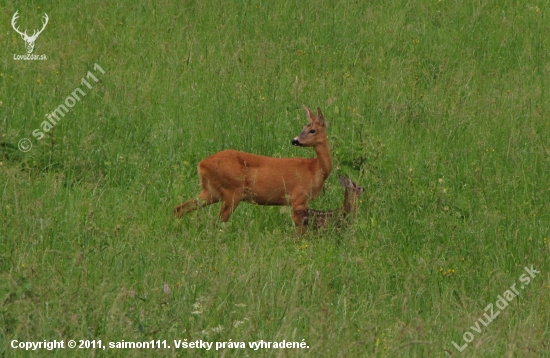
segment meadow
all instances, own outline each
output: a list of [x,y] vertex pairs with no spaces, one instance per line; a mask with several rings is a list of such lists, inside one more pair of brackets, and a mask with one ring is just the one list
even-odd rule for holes
[[[113,2],[85,0],[69,4],[34,0],[24,4],[6,0],[0,3],[0,357],[23,357],[35,355],[77,356],[336,357],[550,357],[550,115],[550,15],[547,2],[502,0],[334,1],[133,1]],[[324,111],[334,169],[311,208],[325,210],[342,206],[343,194],[337,175],[348,176],[365,188],[355,221],[342,228],[330,228],[297,239],[288,209],[241,204],[227,224],[217,221],[218,204],[176,219],[171,210],[200,191],[197,163],[209,155],[228,148],[277,157],[313,157],[313,149],[292,147],[291,141],[307,122],[301,104]],[[12,341],[72,340],[108,342],[166,340],[171,349],[63,349],[29,352],[11,347]],[[176,349],[173,340],[220,342],[307,342],[308,349]],[[14,60],[14,54],[26,54],[24,41],[9,25],[16,10],[21,30],[39,28],[45,11],[50,21],[36,41],[34,55],[48,55],[44,61]],[[41,140],[32,134],[78,87],[85,93]],[[518,292],[489,324],[476,326],[479,318],[487,322],[488,309],[514,285]],[[21,137],[33,143],[29,152],[18,150]],[[540,271],[525,285],[525,267]]]

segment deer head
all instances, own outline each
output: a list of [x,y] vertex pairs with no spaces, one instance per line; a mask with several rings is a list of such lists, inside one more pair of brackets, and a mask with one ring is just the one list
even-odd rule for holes
[[309,123],[304,127],[302,132],[296,137],[292,141],[293,146],[314,147],[320,144],[326,144],[326,123],[323,115],[320,109],[318,108],[317,116],[308,108],[304,104],[303,106]]
[[25,45],[26,49],[29,54],[33,52],[35,42],[38,36],[45,28],[47,24],[49,19],[47,14],[45,13],[44,17],[43,25],[42,29],[38,31],[34,30],[33,34],[30,36],[27,35],[26,30],[23,32],[19,31],[18,27],[16,27],[16,21],[18,18],[18,11],[15,11],[17,12],[13,15],[11,23],[13,28],[17,33],[21,35],[21,36],[25,42]]
[[358,197],[364,192],[364,188],[353,182],[348,178],[343,177],[339,175],[339,180],[341,184],[345,189],[345,193],[344,204],[343,209],[345,213],[350,214],[355,217],[357,209],[358,201]]

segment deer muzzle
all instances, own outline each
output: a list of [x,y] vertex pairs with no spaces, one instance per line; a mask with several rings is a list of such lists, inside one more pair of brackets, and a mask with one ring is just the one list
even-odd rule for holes
[[297,137],[293,139],[291,143],[293,144],[291,145],[298,146],[304,146],[299,142],[298,137]]

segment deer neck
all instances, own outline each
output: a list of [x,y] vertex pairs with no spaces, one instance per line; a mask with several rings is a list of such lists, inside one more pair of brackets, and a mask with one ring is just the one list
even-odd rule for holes
[[319,165],[319,169],[321,170],[321,174],[324,181],[328,177],[332,169],[332,163],[330,153],[328,146],[328,143],[325,142],[314,147]]
[[353,193],[351,193],[349,189],[345,187],[344,200],[343,211],[346,215],[350,215],[354,217],[355,217],[356,213],[357,203],[357,196]]
[[347,214],[351,213],[353,205],[353,204],[351,201],[352,199],[349,191],[348,188],[345,188],[344,199],[343,211]]

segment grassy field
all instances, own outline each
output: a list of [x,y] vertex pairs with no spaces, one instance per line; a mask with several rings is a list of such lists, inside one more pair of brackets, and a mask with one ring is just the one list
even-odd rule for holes
[[[56,356],[166,356],[457,357],[550,357],[550,114],[550,15],[547,1],[495,1],[287,1],[154,1],[118,3],[86,0],[67,5],[56,2],[0,3],[0,275],[0,358],[47,354],[12,348],[12,341],[97,340],[107,342],[167,340],[168,349],[57,349]],[[242,203],[226,225],[217,222],[218,204],[175,220],[171,210],[200,191],[196,166],[203,157],[228,148],[277,157],[312,157],[313,149],[292,147],[290,142],[307,122],[301,104],[324,111],[334,167],[321,196],[310,204],[315,210],[340,207],[344,196],[337,175],[347,175],[365,187],[356,221],[344,229],[332,228],[294,240],[291,215],[279,207],[259,207]],[[18,9],[20,30],[39,28],[45,11],[51,20],[36,41],[34,54],[48,56],[44,61],[14,60],[14,55],[26,54],[24,42],[9,25]],[[42,121],[78,89],[85,93],[50,132],[43,131]],[[176,349],[173,341],[244,342],[248,348]],[[250,349],[247,342],[307,342],[305,349]],[[21,137],[30,139],[33,149],[24,153],[17,148]],[[486,311],[489,303],[499,315],[485,327]],[[539,270],[526,286],[525,267]],[[508,297],[508,307],[497,309],[499,297]],[[32,134],[36,129],[45,133],[41,140]],[[519,293],[510,297],[512,284]]]

